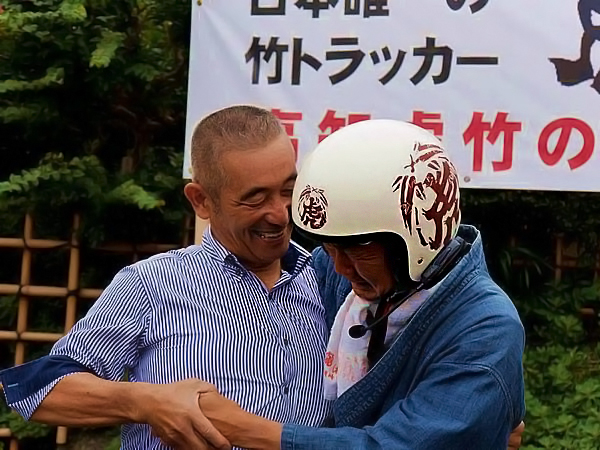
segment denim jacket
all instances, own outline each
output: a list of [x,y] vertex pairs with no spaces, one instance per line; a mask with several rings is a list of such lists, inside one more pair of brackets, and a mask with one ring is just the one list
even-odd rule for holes
[[[516,310],[508,296],[490,279],[485,262],[481,238],[477,229],[462,225],[458,234],[472,244],[471,250],[441,283],[367,375],[334,402],[334,428],[313,428],[289,424],[284,425],[281,445],[284,450],[373,449],[420,450],[506,450],[510,432],[524,417],[525,412],[522,361],[524,346],[524,330]],[[317,272],[322,296],[330,326],[339,306],[350,289],[349,283],[333,273],[333,264],[321,249],[314,253],[314,267]]]

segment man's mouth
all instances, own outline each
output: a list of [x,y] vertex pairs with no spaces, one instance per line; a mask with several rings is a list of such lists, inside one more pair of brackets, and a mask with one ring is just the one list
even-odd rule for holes
[[358,287],[356,288],[369,289],[371,288],[371,285],[367,282],[363,280],[359,281],[355,280],[350,280],[350,281],[352,285]]
[[255,234],[261,239],[266,241],[271,240],[275,240],[280,239],[284,236],[285,232],[285,230],[279,230],[277,231],[255,231]]

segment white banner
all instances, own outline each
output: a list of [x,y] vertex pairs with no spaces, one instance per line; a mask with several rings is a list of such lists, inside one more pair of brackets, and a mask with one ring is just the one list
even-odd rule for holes
[[253,103],[276,111],[296,144],[301,158],[325,136],[347,124],[370,117],[408,120],[430,129],[442,139],[461,175],[462,187],[589,191],[600,191],[600,155],[596,143],[600,138],[600,75],[594,80],[600,68],[600,32],[592,26],[600,9],[600,0],[375,0],[204,0],[200,6],[194,0],[190,65],[184,177],[189,177],[189,146],[193,127],[205,114],[232,104]]

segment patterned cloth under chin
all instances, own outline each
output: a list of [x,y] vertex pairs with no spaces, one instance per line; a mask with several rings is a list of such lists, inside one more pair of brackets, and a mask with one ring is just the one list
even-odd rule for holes
[[[340,308],[335,318],[325,356],[324,377],[324,395],[327,400],[334,400],[339,397],[348,389],[366,375],[369,369],[367,354],[371,332],[370,330],[361,338],[351,338],[348,331],[352,326],[364,324],[369,310],[374,313],[377,307],[377,302],[371,302],[363,299],[351,291]],[[402,331],[419,308],[431,294],[431,290],[425,290],[416,293],[407,300],[389,316],[385,342],[385,347]]]

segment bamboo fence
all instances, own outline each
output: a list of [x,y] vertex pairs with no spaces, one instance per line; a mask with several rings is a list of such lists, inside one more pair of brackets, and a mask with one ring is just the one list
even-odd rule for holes
[[[82,301],[93,301],[101,295],[103,289],[80,288],[81,263],[79,233],[81,220],[79,215],[74,215],[69,240],[40,239],[33,236],[33,219],[31,215],[25,216],[23,238],[0,238],[0,249],[20,249],[22,253],[19,284],[0,284],[0,295],[16,295],[18,303],[16,329],[8,330],[0,330],[0,341],[15,342],[15,351],[14,366],[26,362],[26,345],[54,343],[72,328],[76,320],[78,303]],[[68,252],[68,275],[65,286],[40,286],[32,285],[32,257],[34,253],[43,251]],[[111,254],[129,255],[132,263],[144,257],[189,245],[194,238],[194,225],[191,218],[186,218],[184,225],[183,242],[176,244],[163,244],[149,243],[143,244],[121,243],[109,243],[92,249]],[[43,298],[63,298],[66,304],[63,333],[55,333],[32,331],[28,330],[29,312]],[[19,443],[8,428],[0,428],[0,439],[9,439],[9,450],[19,450]],[[64,445],[67,441],[67,427],[58,427],[56,434],[56,445]]]

